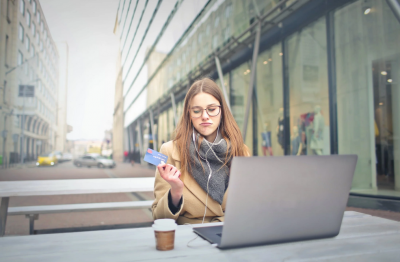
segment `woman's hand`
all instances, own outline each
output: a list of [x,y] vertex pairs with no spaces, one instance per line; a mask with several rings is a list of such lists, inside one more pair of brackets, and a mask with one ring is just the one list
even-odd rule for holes
[[178,206],[178,204],[182,196],[183,188],[183,183],[179,178],[181,174],[180,172],[175,166],[163,163],[157,166],[157,167],[161,177],[168,183],[170,184],[171,188],[171,193],[172,201],[175,206]]

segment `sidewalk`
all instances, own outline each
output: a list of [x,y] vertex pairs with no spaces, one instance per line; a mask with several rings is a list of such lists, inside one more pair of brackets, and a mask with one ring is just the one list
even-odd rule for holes
[[2,165],[0,165],[0,170],[16,169],[27,168],[31,168],[36,167],[36,161],[28,161],[23,164],[19,163],[13,164],[11,164],[6,167],[5,167]]

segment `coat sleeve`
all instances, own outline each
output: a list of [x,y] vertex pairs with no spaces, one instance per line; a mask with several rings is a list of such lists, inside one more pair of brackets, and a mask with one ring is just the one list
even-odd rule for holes
[[[154,192],[155,199],[152,205],[152,210],[153,218],[154,220],[158,219],[167,218],[177,220],[184,204],[184,199],[182,195],[182,202],[180,206],[180,210],[178,210],[174,215],[169,208],[168,195],[170,190],[170,186],[160,175],[160,174],[157,168],[155,175],[155,179]],[[165,143],[161,146],[160,153],[168,156],[167,163],[173,165],[171,156],[173,152],[169,152],[168,147]]]

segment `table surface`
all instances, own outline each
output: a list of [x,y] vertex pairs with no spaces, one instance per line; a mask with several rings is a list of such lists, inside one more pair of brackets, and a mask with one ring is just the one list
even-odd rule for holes
[[152,228],[143,228],[55,234],[11,237],[0,238],[0,261],[130,261],[248,261],[368,261],[399,261],[400,253],[400,222],[385,219],[350,211],[346,211],[340,233],[337,237],[332,238],[271,245],[225,250],[220,250],[199,237],[190,243],[191,247],[186,244],[196,236],[192,231],[192,226],[188,225],[178,226],[175,239],[175,249],[170,251],[156,251],[155,246],[155,240]]
[[0,182],[0,197],[27,196],[60,195],[80,194],[103,193],[113,193],[136,192],[142,192],[153,191],[155,178],[153,177],[148,177],[144,178],[124,178],[88,179],[54,180],[17,181],[10,181]]

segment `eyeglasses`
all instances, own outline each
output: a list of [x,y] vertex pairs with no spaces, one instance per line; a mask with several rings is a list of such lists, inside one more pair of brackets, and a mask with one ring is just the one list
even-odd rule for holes
[[216,116],[220,113],[221,109],[220,110],[221,106],[219,105],[211,105],[213,106],[209,106],[205,109],[204,109],[201,107],[194,107],[190,108],[190,111],[191,117],[196,118],[198,118],[202,116],[203,112],[203,110],[206,110],[207,114],[212,117]]

